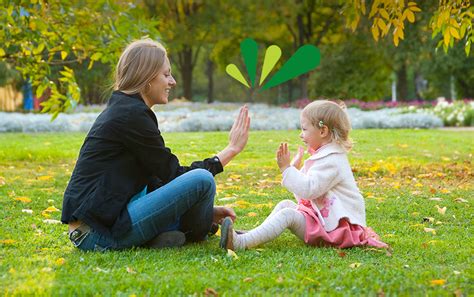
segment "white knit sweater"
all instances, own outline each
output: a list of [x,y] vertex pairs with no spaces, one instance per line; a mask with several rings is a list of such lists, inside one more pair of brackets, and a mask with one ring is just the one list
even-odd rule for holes
[[295,198],[299,201],[302,199],[310,200],[313,209],[320,219],[326,231],[331,231],[337,228],[340,218],[347,218],[351,223],[366,227],[365,204],[364,200],[356,184],[346,153],[342,147],[336,143],[333,142],[322,147],[314,154],[304,162],[303,168],[299,170],[292,166],[286,169],[283,173],[282,185],[295,195]]

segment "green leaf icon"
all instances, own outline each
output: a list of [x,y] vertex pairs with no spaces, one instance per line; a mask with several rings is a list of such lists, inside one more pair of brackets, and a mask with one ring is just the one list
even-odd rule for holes
[[228,64],[226,68],[226,73],[244,85],[248,88],[250,88],[249,84],[247,82],[241,72],[235,64]]
[[265,79],[269,74],[276,64],[280,58],[282,53],[280,47],[279,47],[275,45],[271,45],[271,46],[267,48],[265,55],[260,81],[259,85],[263,85],[262,84]]
[[305,45],[300,47],[297,51],[282,67],[262,88],[261,91],[268,89],[283,83],[302,74],[306,73],[314,69],[319,65],[320,61],[320,52],[318,48],[312,45]]
[[241,52],[251,83],[252,86],[256,85],[255,84],[255,80],[257,69],[258,46],[258,44],[252,39],[248,38],[244,40],[240,43],[241,48]]

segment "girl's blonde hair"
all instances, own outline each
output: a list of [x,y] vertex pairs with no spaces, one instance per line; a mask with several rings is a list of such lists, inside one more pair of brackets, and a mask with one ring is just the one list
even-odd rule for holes
[[162,44],[147,38],[135,41],[128,45],[121,55],[116,68],[115,77],[114,89],[121,91],[127,94],[133,94],[143,92],[146,90],[149,84],[156,76],[163,65],[167,54],[165,49]]
[[336,142],[342,146],[347,152],[354,146],[352,141],[349,137],[349,133],[351,129],[351,125],[347,114],[345,111],[345,106],[326,100],[317,100],[309,104],[303,109],[302,114],[315,128],[319,129],[324,125],[328,127],[331,138],[331,140]]

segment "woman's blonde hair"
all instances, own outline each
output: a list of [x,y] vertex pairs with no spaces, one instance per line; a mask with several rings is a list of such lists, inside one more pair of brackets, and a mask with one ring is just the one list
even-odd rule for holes
[[117,65],[115,73],[115,78],[114,89],[121,91],[127,94],[133,94],[143,92],[147,89],[148,85],[156,76],[163,65],[167,54],[165,49],[162,44],[147,38],[135,41],[128,45],[122,53]]
[[343,106],[334,102],[326,100],[317,100],[307,105],[302,112],[302,116],[309,120],[315,128],[320,129],[323,125],[327,126],[332,140],[338,143],[348,152],[353,147],[353,141],[349,138],[349,133],[351,129],[351,126],[348,115],[344,109],[345,105]]

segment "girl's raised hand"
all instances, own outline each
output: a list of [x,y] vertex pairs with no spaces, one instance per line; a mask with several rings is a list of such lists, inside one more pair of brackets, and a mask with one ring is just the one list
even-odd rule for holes
[[301,162],[302,162],[305,150],[304,147],[300,146],[299,145],[298,150],[291,162],[290,165],[295,167],[298,169],[302,168],[301,167]]
[[290,153],[288,149],[288,144],[286,143],[281,143],[276,153],[277,157],[277,163],[279,167],[281,172],[283,172],[289,167],[290,167],[291,158],[290,157]]

